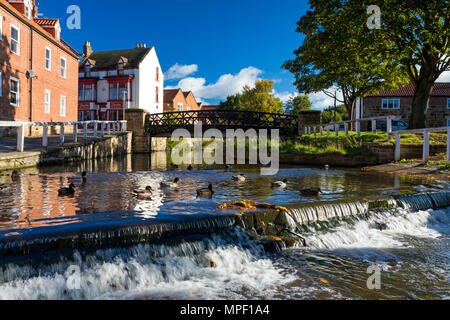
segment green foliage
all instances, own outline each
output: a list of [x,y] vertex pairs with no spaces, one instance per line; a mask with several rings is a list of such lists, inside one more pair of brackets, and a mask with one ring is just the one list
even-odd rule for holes
[[322,115],[322,123],[330,123],[336,121],[337,122],[349,120],[348,113],[345,107],[345,106],[340,105],[342,106],[337,106],[336,119],[335,121],[334,117],[334,107],[329,107],[323,110]]
[[221,103],[220,106],[222,110],[231,110],[250,111],[274,113],[284,113],[283,104],[280,99],[276,98],[273,94],[273,81],[267,80],[258,80],[253,88],[247,85],[244,87],[242,92],[228,97],[226,101]]
[[298,95],[300,96],[291,97],[287,102],[284,107],[286,112],[292,115],[296,115],[301,111],[310,110],[312,105],[308,95]]

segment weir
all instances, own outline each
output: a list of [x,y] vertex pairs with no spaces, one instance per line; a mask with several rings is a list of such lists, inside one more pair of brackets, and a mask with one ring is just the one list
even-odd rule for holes
[[53,234],[47,233],[41,236],[9,236],[0,240],[0,259],[5,260],[23,255],[54,251],[81,250],[95,250],[105,247],[130,246],[142,243],[167,244],[187,241],[197,235],[204,236],[238,228],[247,230],[253,240],[261,241],[264,246],[269,248],[274,245],[266,246],[268,240],[278,242],[278,247],[293,246],[302,240],[296,233],[302,226],[315,222],[339,220],[352,217],[357,218],[366,218],[369,212],[373,210],[383,210],[399,208],[412,212],[433,209],[445,208],[450,206],[450,191],[434,193],[425,193],[395,197],[372,201],[339,203],[316,205],[284,211],[262,211],[250,212],[240,215],[228,215],[198,218],[188,218],[175,222],[143,222],[138,224],[117,226],[102,229],[89,227],[85,229],[81,227],[72,232],[62,232],[56,228]]

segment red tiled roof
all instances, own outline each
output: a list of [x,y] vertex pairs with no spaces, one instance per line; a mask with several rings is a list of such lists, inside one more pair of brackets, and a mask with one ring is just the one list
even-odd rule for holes
[[172,101],[180,90],[181,89],[165,89],[164,92],[164,100],[165,102],[169,102]]
[[[405,86],[400,86],[398,90],[390,91],[381,91],[377,94],[369,94],[368,97],[375,97],[379,96],[390,97],[412,97],[414,94],[414,88],[413,84],[409,84]],[[431,96],[450,96],[450,83],[435,83]]]
[[55,19],[39,18],[34,18],[34,21],[41,26],[55,26],[59,21],[59,19]]

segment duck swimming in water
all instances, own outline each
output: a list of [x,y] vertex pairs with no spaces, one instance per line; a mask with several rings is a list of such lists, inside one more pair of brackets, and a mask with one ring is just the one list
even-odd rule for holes
[[311,197],[319,197],[323,191],[319,188],[315,189],[306,189],[300,190],[300,194],[304,196]]
[[139,190],[137,189],[132,192],[137,196],[138,199],[143,200],[151,200],[152,194],[153,196],[153,191],[154,191],[152,187],[151,186],[147,186],[146,188],[142,190]]
[[271,183],[271,187],[274,188],[286,188],[287,186],[287,184],[288,180],[286,179],[281,180],[283,181],[276,181]]
[[60,188],[58,191],[58,195],[61,196],[66,196],[75,194],[75,186],[72,182],[69,186],[69,187],[64,188]]
[[192,171],[193,169],[192,165],[189,165],[187,168],[187,170]]
[[178,182],[181,180],[178,177],[174,179],[174,181],[161,182],[160,185],[163,188],[178,188]]
[[179,166],[174,164],[173,163],[170,167],[172,170],[177,169],[179,169]]
[[238,174],[240,175],[233,176],[232,179],[234,181],[245,182],[247,178],[245,174]]
[[212,198],[212,197],[214,193],[212,184],[209,184],[208,188],[202,188],[197,190],[197,197],[204,198]]

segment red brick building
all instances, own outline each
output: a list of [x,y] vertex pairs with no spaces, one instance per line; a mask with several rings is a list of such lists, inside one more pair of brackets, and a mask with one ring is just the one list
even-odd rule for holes
[[[377,94],[369,95],[363,99],[361,109],[361,118],[394,115],[399,119],[408,122],[410,117],[412,100],[414,93],[414,88],[412,84],[400,87],[398,90],[388,92],[383,90]],[[427,106],[426,119],[426,127],[438,127],[450,125],[450,83],[435,83],[430,99],[429,106]]]
[[31,121],[77,121],[78,64],[79,54],[60,38],[61,28],[58,19],[38,19],[38,10],[34,0],[0,0],[0,84],[0,120]]
[[180,89],[164,89],[164,112],[185,111],[192,111],[201,109],[202,104],[197,102],[194,95],[191,91],[184,92]]

